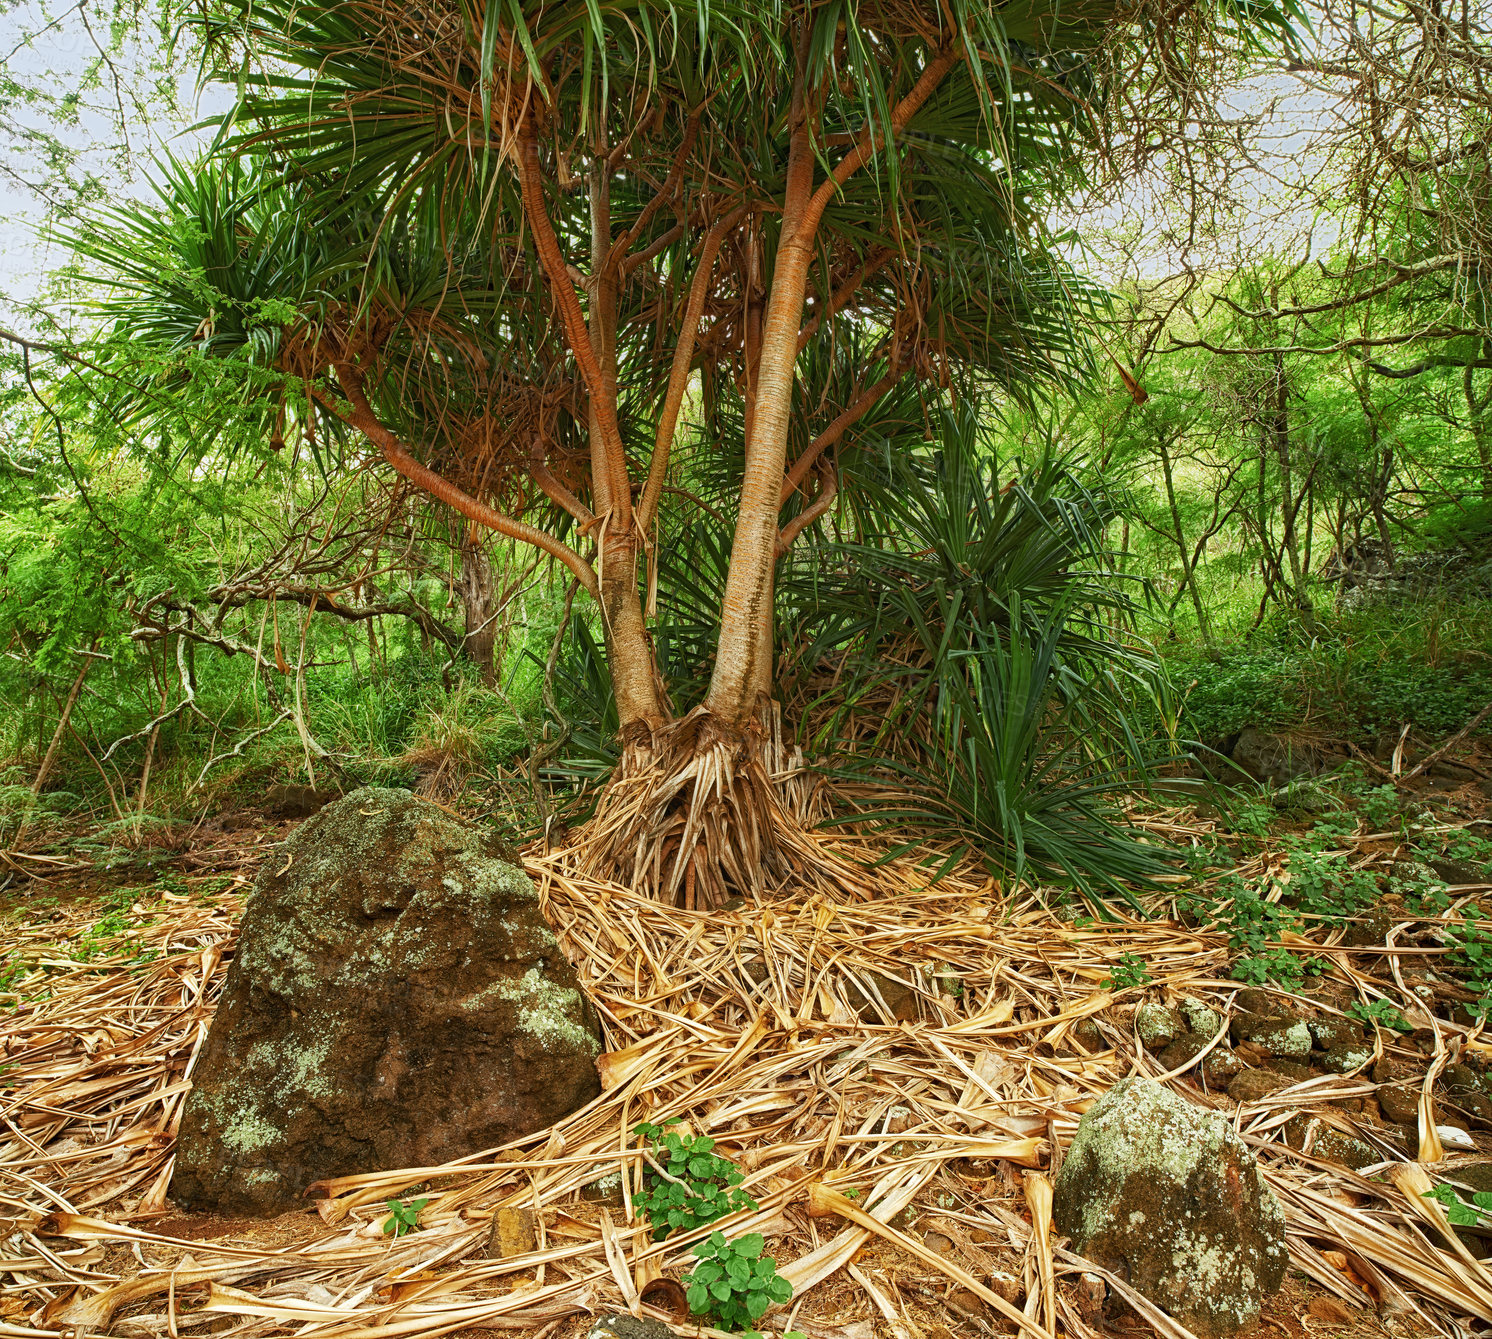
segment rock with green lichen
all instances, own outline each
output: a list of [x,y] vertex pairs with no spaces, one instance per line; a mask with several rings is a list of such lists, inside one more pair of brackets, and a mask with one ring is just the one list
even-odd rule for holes
[[295,1206],[319,1179],[389,1168],[434,1165],[503,1143],[554,1123],[600,1092],[594,1061],[601,1047],[596,1016],[539,910],[535,888],[520,866],[489,834],[402,790],[368,788],[347,796],[302,825],[265,863],[244,914],[238,948],[184,1111],[170,1195],[182,1208],[268,1214]]
[[1249,1041],[1261,1047],[1271,1055],[1281,1059],[1304,1060],[1312,1050],[1312,1035],[1308,1024],[1303,1020],[1287,1016],[1269,1017],[1242,1013],[1231,1020],[1230,1030],[1235,1042]]
[[1287,1258],[1282,1210],[1264,1181],[1253,1156],[1223,1117],[1192,1105],[1151,1080],[1127,1079],[1115,1085],[1082,1119],[1055,1185],[1054,1220],[1058,1231],[1072,1238],[1074,1250],[1122,1277],[1204,1339],[1222,1339],[1248,1329],[1257,1321],[1262,1297],[1281,1287]]
[[1156,1004],[1147,1003],[1139,1006],[1135,1015],[1135,1029],[1142,1043],[1148,1050],[1160,1052],[1186,1033],[1186,1022],[1177,1010]]

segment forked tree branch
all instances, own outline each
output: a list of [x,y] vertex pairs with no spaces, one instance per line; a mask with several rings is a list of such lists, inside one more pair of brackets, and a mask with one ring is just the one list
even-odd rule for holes
[[599,599],[599,584],[592,564],[552,534],[486,506],[417,460],[375,414],[364,393],[362,377],[355,365],[345,360],[332,361],[339,384],[351,408],[345,412],[317,392],[316,399],[332,413],[358,431],[379,450],[390,465],[406,479],[470,519],[504,536],[532,545],[563,562],[592,596]]
[[591,510],[582,503],[569,488],[554,475],[545,462],[542,435],[535,433],[530,460],[530,474],[536,484],[551,500],[584,526],[589,525],[595,518]]
[[696,142],[703,113],[697,109],[689,118],[681,144],[674,157],[669,172],[662,185],[641,211],[631,227],[613,245],[607,257],[606,267],[609,271],[622,262],[656,211],[676,190],[686,161]]
[[830,509],[837,495],[838,489],[836,473],[831,464],[822,461],[819,469],[820,487],[813,501],[779,531],[775,551],[775,558],[780,559],[805,529]]
[[566,340],[575,359],[596,414],[607,478],[596,482],[598,495],[610,498],[614,522],[626,530],[631,526],[630,484],[616,413],[616,405],[590,338],[590,334],[544,203],[536,137],[528,130],[519,141],[516,150],[524,212],[533,234],[537,251],[559,311]]
[[678,418],[692,368],[698,329],[716,258],[724,238],[748,212],[748,207],[742,204],[720,219],[707,233],[691,284],[685,312],[676,345],[666,396],[659,420],[647,481],[637,509],[637,520],[644,532],[652,522],[664,487]]
[[[831,174],[815,191],[798,222],[803,243],[810,241],[827,206],[852,175],[884,147],[888,135],[867,127],[855,145],[836,166]],[[964,46],[951,40],[926,66],[913,86],[892,111],[889,123],[890,136],[898,135],[936,89],[943,79],[965,56]]]
[[805,449],[786,473],[781,490],[780,504],[784,504],[801,485],[824,451],[837,443],[848,429],[861,419],[902,377],[911,363],[910,357],[905,352],[894,359],[889,370],[837,416]]
[[798,340],[798,350],[800,354],[826,319],[834,316],[845,307],[864,282],[883,267],[895,253],[891,247],[874,248],[850,277],[832,294],[827,303],[819,306],[800,332]]

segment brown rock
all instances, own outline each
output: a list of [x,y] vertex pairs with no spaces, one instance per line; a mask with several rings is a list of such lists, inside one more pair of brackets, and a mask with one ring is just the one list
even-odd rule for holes
[[1373,1082],[1380,1085],[1390,1083],[1402,1078],[1408,1077],[1409,1072],[1403,1064],[1385,1055],[1375,1061],[1370,1072],[1370,1076]]
[[983,1320],[991,1314],[989,1304],[972,1290],[964,1288],[956,1288],[949,1294],[948,1301],[954,1309],[965,1316]]
[[1470,1187],[1474,1191],[1492,1192],[1492,1162],[1483,1161],[1459,1166],[1446,1173],[1447,1178]]
[[1418,1126],[1418,1112],[1419,1092],[1408,1088],[1396,1086],[1387,1086],[1378,1088],[1377,1101],[1385,1119],[1396,1124],[1411,1126]]
[[1108,1049],[1100,1026],[1096,1020],[1090,1016],[1080,1019],[1072,1025],[1068,1035],[1088,1052],[1093,1053]]
[[1387,935],[1395,923],[1394,912],[1381,904],[1376,904],[1354,919],[1346,926],[1342,942],[1349,947],[1366,948],[1384,945]]
[[1158,1058],[1160,1065],[1167,1071],[1177,1070],[1189,1066],[1194,1060],[1198,1053],[1206,1047],[1212,1038],[1192,1034],[1187,1034],[1174,1041],[1161,1052]]
[[1486,1124],[1492,1124],[1492,1098],[1479,1091],[1460,1090],[1450,1097],[1449,1103],[1466,1115]]
[[1243,1013],[1257,1014],[1269,1016],[1276,1016],[1282,1012],[1278,1006],[1279,1002],[1273,993],[1258,987],[1249,987],[1240,990],[1235,998],[1236,1008]]
[[1292,1083],[1303,1082],[1314,1075],[1309,1066],[1290,1060],[1273,1057],[1269,1057],[1262,1062],[1262,1067],[1270,1072],[1282,1075]]
[[1364,1033],[1361,1024],[1347,1018],[1324,1017],[1307,1020],[1307,1027],[1315,1046],[1324,1051],[1339,1047],[1362,1045]]
[[1284,1128],[1286,1142],[1292,1147],[1320,1160],[1340,1164],[1358,1171],[1383,1161],[1380,1154],[1365,1142],[1336,1129],[1318,1117],[1302,1113],[1287,1122]]
[[1260,1069],[1244,1069],[1231,1080],[1228,1086],[1228,1095],[1239,1103],[1257,1102],[1290,1085],[1291,1080],[1284,1076]]
[[489,1242],[489,1253],[505,1259],[530,1253],[537,1249],[534,1211],[529,1208],[507,1206],[497,1210],[494,1216]]
[[1320,1067],[1330,1073],[1345,1074],[1361,1069],[1371,1060],[1373,1051],[1371,1044],[1360,1040],[1356,1042],[1333,1046],[1320,1055],[1313,1057]]
[[1120,1081],[1083,1117],[1055,1185],[1053,1218],[1057,1231],[1072,1238],[1075,1251],[1117,1274],[1205,1339],[1223,1339],[1248,1329],[1257,1321],[1262,1295],[1280,1288],[1286,1261],[1283,1212],[1262,1178],[1253,1156],[1223,1117],[1190,1104],[1159,1085],[1141,1078]]
[[1446,1066],[1441,1076],[1440,1082],[1447,1091],[1459,1094],[1469,1092],[1483,1093],[1481,1076],[1468,1065],[1463,1063],[1454,1063]]
[[1235,1042],[1247,1042],[1261,1047],[1271,1055],[1280,1058],[1303,1061],[1313,1047],[1311,1033],[1305,1021],[1287,1016],[1271,1017],[1245,1014],[1237,1016],[1230,1022],[1230,1032]]
[[868,993],[865,987],[852,976],[845,979],[845,990],[849,1005],[864,1020],[873,1022],[914,1021],[919,1017],[917,992],[904,982],[878,972],[868,972],[869,984],[875,994]]
[[1209,1087],[1216,1090],[1226,1089],[1231,1082],[1245,1067],[1243,1061],[1235,1054],[1224,1046],[1219,1046],[1209,1053],[1202,1061],[1202,1074]]
[[269,1214],[295,1206],[311,1183],[331,1176],[439,1164],[547,1127],[598,1094],[598,1032],[593,1010],[541,915],[532,882],[488,834],[403,791],[369,788],[350,795],[304,823],[264,865],[244,915],[239,946],[186,1102],[170,1194],[183,1209]]

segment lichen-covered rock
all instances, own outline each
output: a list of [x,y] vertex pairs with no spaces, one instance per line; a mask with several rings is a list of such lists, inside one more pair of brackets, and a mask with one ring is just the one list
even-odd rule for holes
[[1352,1019],[1332,1017],[1308,1019],[1307,1026],[1313,1041],[1320,1049],[1329,1051],[1334,1048],[1362,1044],[1363,1038],[1362,1025]]
[[1360,1039],[1353,1043],[1332,1046],[1316,1059],[1321,1068],[1331,1073],[1344,1074],[1355,1072],[1369,1063],[1373,1055],[1373,1045]]
[[1135,1015],[1135,1029],[1142,1043],[1148,1050],[1156,1052],[1162,1051],[1186,1032],[1186,1024],[1179,1011],[1156,1004],[1147,1003],[1139,1005]]
[[1380,1163],[1385,1159],[1365,1141],[1335,1129],[1320,1118],[1305,1112],[1291,1118],[1284,1126],[1285,1139],[1290,1146],[1323,1161],[1337,1163],[1359,1171]]
[[1164,1070],[1168,1072],[1190,1066],[1197,1056],[1212,1041],[1211,1037],[1188,1033],[1178,1038],[1167,1046],[1158,1057],[1159,1063]]
[[1222,1013],[1199,998],[1192,996],[1184,996],[1180,1001],[1179,1007],[1189,1032],[1203,1037],[1209,1040],[1216,1034],[1222,1022]]
[[1273,1017],[1245,1014],[1236,1017],[1231,1021],[1230,1030],[1235,1042],[1248,1041],[1260,1046],[1271,1055],[1283,1059],[1302,1060],[1311,1053],[1312,1037],[1306,1022],[1288,1017]]
[[1379,1087],[1377,1094],[1379,1106],[1385,1119],[1394,1123],[1413,1127],[1418,1125],[1420,1092],[1405,1087],[1393,1086]]
[[603,1315],[595,1319],[586,1333],[585,1339],[674,1339],[675,1333],[669,1326],[649,1318],[637,1317],[623,1312]]
[[1202,1063],[1202,1075],[1207,1085],[1214,1089],[1226,1089],[1233,1079],[1245,1068],[1244,1063],[1235,1053],[1220,1045],[1207,1054]]
[[1257,1320],[1262,1296],[1280,1288],[1286,1263],[1283,1214],[1249,1151],[1223,1117],[1194,1106],[1146,1079],[1128,1079],[1117,1084],[1083,1118],[1055,1185],[1054,1223],[1082,1255],[1118,1274],[1205,1339],[1222,1339],[1248,1328]]
[[595,1014],[540,913],[532,881],[489,835],[403,790],[367,789],[352,793],[302,825],[264,865],[244,914],[239,945],[183,1114],[171,1195],[183,1209],[270,1214],[295,1205],[310,1184],[325,1177],[447,1161],[549,1126],[600,1092],[594,1063],[600,1044]]
[[1284,1076],[1292,1083],[1304,1082],[1316,1074],[1309,1066],[1296,1061],[1267,1055],[1262,1061],[1260,1067],[1270,1072]]

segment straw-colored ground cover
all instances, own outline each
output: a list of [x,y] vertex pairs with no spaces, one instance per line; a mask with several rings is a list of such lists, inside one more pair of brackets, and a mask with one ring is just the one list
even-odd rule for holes
[[[0,1016],[0,1180],[0,1336],[255,1334],[369,1339],[499,1328],[559,1334],[589,1311],[634,1307],[649,1281],[685,1271],[694,1234],[656,1243],[630,1206],[643,1166],[633,1126],[670,1117],[711,1134],[744,1171],[760,1210],[717,1224],[731,1234],[760,1230],[796,1293],[763,1327],[854,1339],[951,1339],[952,1332],[1087,1336],[1103,1326],[1083,1264],[1048,1233],[1051,1180],[1085,1107],[1126,1073],[1166,1078],[1133,1033],[1133,1003],[1185,992],[1225,1005],[1234,993],[1223,940],[1160,918],[1075,925],[1028,893],[1009,895],[983,873],[961,868],[932,887],[909,859],[847,874],[847,892],[709,914],[671,909],[576,874],[565,853],[528,855],[552,922],[604,1019],[603,1096],[551,1132],[453,1164],[350,1177],[322,1185],[313,1209],[264,1224],[175,1215],[167,1201],[173,1132],[224,973],[247,876],[223,891],[169,894],[136,907],[112,939],[87,938],[98,911],[79,902],[9,926],[13,961]],[[1362,1176],[1288,1148],[1281,1127],[1302,1108],[1352,1131],[1352,1114],[1324,1104],[1373,1091],[1366,1074],[1312,1079],[1244,1108],[1186,1078],[1167,1081],[1236,1120],[1286,1208],[1292,1263],[1331,1295],[1403,1334],[1462,1335],[1492,1321],[1492,1273],[1449,1232],[1438,1206],[1420,1193],[1453,1166],[1426,1123],[1415,1162],[1362,1126],[1389,1166]],[[1345,948],[1299,944],[1331,959],[1339,983],[1413,1007],[1393,973],[1370,979]],[[533,1210],[537,1248],[503,1259],[492,1227],[498,1210]],[[1424,1089],[1459,1048],[1488,1048],[1477,1032],[1418,1013],[1438,1039]],[[1126,953],[1146,960],[1154,982],[1143,990],[1109,991],[1109,969]],[[429,1197],[416,1233],[385,1235],[388,1200]],[[1106,1283],[1164,1336],[1187,1333],[1110,1277]],[[888,980],[914,987],[913,1007],[882,1008]],[[1172,837],[1205,836],[1208,824],[1183,817],[1160,823]],[[1378,1053],[1398,1038],[1378,1031]]]

